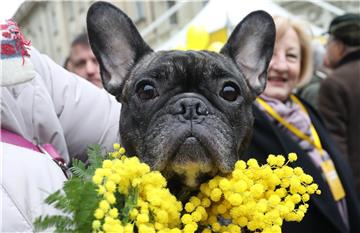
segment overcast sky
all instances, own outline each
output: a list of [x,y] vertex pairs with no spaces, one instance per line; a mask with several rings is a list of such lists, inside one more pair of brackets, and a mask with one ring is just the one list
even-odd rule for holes
[[3,20],[8,19],[12,17],[15,13],[18,8],[24,0],[11,0],[9,1],[1,1],[0,4],[0,21],[5,21]]

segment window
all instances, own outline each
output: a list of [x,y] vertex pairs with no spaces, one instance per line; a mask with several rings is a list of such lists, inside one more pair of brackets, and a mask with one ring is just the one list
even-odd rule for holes
[[56,9],[55,8],[57,3],[53,2],[55,3],[49,4],[48,5],[49,9],[50,8],[48,11],[48,17],[50,24],[49,26],[51,27],[50,29],[52,34],[55,36],[58,34],[58,29]]
[[75,20],[75,5],[73,1],[68,1],[70,2],[64,2],[65,4],[65,10],[66,8],[65,12],[66,12],[68,17],[68,21],[71,22]]
[[135,1],[135,6],[134,4],[135,10],[134,21],[137,22],[142,20],[145,19],[145,15],[144,2],[142,1]]
[[[171,15],[169,19],[170,23],[170,24],[175,25],[173,24],[178,24],[178,22],[177,13],[175,13]],[[174,1],[167,1],[167,3],[168,9],[169,9],[175,5],[177,3]]]

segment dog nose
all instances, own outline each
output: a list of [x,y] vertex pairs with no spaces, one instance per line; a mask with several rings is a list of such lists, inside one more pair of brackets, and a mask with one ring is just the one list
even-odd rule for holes
[[208,109],[206,105],[201,99],[195,98],[183,98],[179,100],[172,106],[171,111],[172,115],[178,115],[182,117],[182,119],[187,120],[192,120],[192,121],[201,119],[205,116],[209,114],[209,113]]

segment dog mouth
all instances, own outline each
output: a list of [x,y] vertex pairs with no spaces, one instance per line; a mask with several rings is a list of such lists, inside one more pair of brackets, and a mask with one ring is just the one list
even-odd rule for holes
[[184,138],[184,140],[180,142],[177,148],[174,152],[169,161],[168,168],[177,176],[182,178],[186,186],[195,188],[202,182],[207,179],[215,175],[218,171],[216,164],[216,161],[213,156],[214,156],[209,150],[205,144],[197,137],[191,135]]
[[203,158],[204,155],[208,155],[209,154],[206,148],[200,141],[196,136],[191,135],[187,137],[183,139],[183,141],[179,143],[178,147],[174,152],[172,160],[175,161],[179,160],[179,162],[185,161],[186,160],[195,161],[201,159],[206,159],[210,156],[206,156],[206,158]]
[[219,174],[227,174],[231,172],[236,159],[236,151],[233,147],[234,143],[231,138],[226,132],[226,125],[220,121],[217,127],[213,127],[214,121],[206,121],[201,124],[186,124],[177,122],[171,123],[171,127],[164,127],[164,125],[169,125],[170,123],[162,123],[162,127],[157,127],[158,130],[151,130],[152,133],[147,136],[146,151],[150,151],[149,156],[143,156],[142,159],[150,165],[152,169],[161,171],[167,180],[169,184],[176,180],[178,185],[185,188],[195,189],[206,180]]

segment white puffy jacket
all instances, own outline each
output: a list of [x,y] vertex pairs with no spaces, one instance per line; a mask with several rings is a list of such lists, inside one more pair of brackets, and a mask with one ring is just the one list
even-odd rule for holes
[[[67,163],[74,157],[85,160],[85,152],[88,145],[99,144],[106,149],[111,149],[113,143],[119,141],[119,134],[120,104],[104,90],[99,89],[89,82],[65,70],[46,56],[39,53],[35,48],[31,48],[30,54],[36,73],[35,78],[24,83],[5,87],[1,87],[1,127],[18,134],[35,144],[51,143],[61,155]],[[43,154],[23,148],[5,143],[1,143],[1,175],[0,179],[1,185],[1,214],[0,218],[1,232],[33,232],[33,222],[36,216],[56,213],[55,209],[43,204],[43,200],[51,193],[60,188],[65,178],[61,170],[53,161]]]

